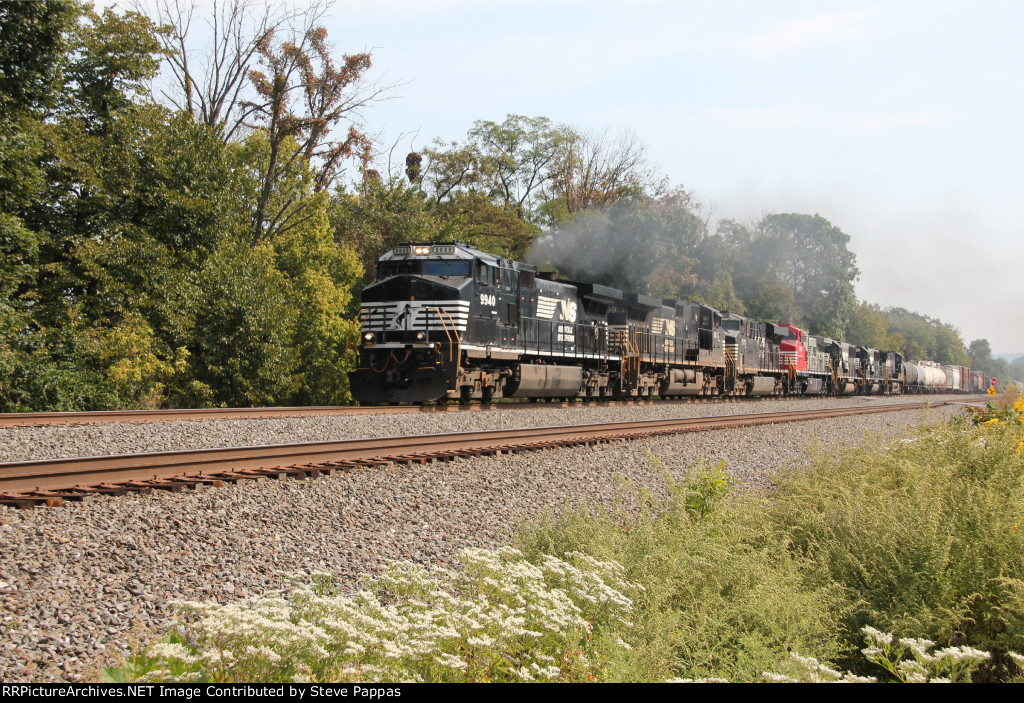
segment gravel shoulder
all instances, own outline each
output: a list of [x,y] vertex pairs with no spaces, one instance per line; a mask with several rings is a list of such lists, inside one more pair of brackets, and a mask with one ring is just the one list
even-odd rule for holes
[[[699,460],[721,461],[745,489],[767,490],[774,471],[798,464],[808,442],[834,443],[862,440],[865,430],[885,437],[909,426],[946,418],[955,411],[949,407],[810,422],[695,433],[614,444],[376,470],[360,470],[309,481],[254,481],[191,492],[90,499],[58,509],[17,510],[0,506],[0,681],[95,681],[101,666],[117,663],[134,648],[161,636],[171,599],[231,600],[282,587],[284,575],[327,569],[354,590],[360,573],[373,572],[394,558],[445,565],[465,546],[499,547],[519,520],[581,501],[608,503],[621,493],[623,479],[659,492],[663,478],[647,457],[653,453],[677,477]],[[377,416],[359,429],[333,427],[332,432],[380,432],[376,435],[451,431],[450,425],[490,420],[489,426],[520,426],[527,418],[522,411],[416,417],[416,426],[403,416]],[[265,429],[266,421],[229,421],[246,425],[234,438],[249,436],[252,444],[323,439],[309,434],[306,419],[278,421],[279,428]],[[753,412],[753,403],[676,406],[698,416]],[[588,410],[550,410],[560,423],[528,415],[533,425],[600,421]],[[146,432],[146,441],[182,449],[179,435],[161,438],[157,427],[132,425]],[[80,435],[69,444],[111,454],[103,442],[88,445]],[[80,426],[69,433],[96,432],[104,440],[112,427]],[[221,430],[208,428],[198,440],[220,444]],[[137,438],[115,445],[148,451]],[[785,409],[805,409],[797,405],[824,401],[786,402]]]

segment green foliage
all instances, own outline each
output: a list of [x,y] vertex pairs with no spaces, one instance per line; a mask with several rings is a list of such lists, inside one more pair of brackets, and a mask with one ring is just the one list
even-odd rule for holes
[[970,359],[969,365],[973,370],[982,371],[989,376],[1000,380],[1000,387],[1011,381],[1024,378],[1024,355],[1016,359],[1011,363],[1002,358],[992,357],[991,348],[987,339],[979,339],[971,342],[968,352]]
[[849,236],[822,217],[791,213],[765,215],[752,231],[734,222],[728,222],[723,232],[736,252],[735,287],[746,306],[746,314],[762,320],[791,322],[813,333],[842,338],[854,304],[853,283],[859,274],[853,253],[848,250]]
[[44,2],[0,2],[0,122],[7,122],[15,112],[51,107],[57,96],[57,87],[69,42],[69,35],[82,9],[75,0],[48,0]]
[[54,326],[45,328],[18,328],[0,348],[0,407],[5,412],[22,412],[42,410],[73,411],[84,408],[115,409],[119,407],[116,392],[106,383],[103,370],[97,367],[97,359],[90,346],[90,329],[76,309],[66,308]]
[[509,211],[514,218],[530,224],[539,224],[546,202],[553,197],[550,188],[567,145],[574,133],[566,126],[553,124],[549,119],[542,117],[531,118],[510,113],[501,124],[479,119],[469,131],[465,143],[436,141],[433,148],[425,149],[426,163],[413,172],[410,180],[418,186],[438,205],[471,193],[482,196],[499,209]]
[[[202,290],[195,313],[195,321],[188,347],[191,354],[189,361],[190,379],[202,385],[175,386],[179,401],[188,406],[201,406],[207,404],[241,407],[281,404],[291,398],[298,388],[296,348],[292,345],[292,332],[298,313],[297,309],[287,304],[288,280],[276,267],[276,254],[268,245],[252,248],[242,241],[223,245],[198,272],[196,286]],[[196,393],[197,388],[211,389],[213,402],[204,403],[204,398]]]
[[[782,474],[770,501],[729,499],[718,472],[701,466],[690,480],[670,486],[667,501],[641,494],[639,503],[609,511],[576,510],[525,528],[518,537],[525,554],[582,551],[624,564],[626,577],[644,586],[629,639],[634,648],[620,663],[618,676],[635,680],[720,677],[732,680],[759,680],[763,672],[784,672],[795,677],[804,665],[790,661],[789,651],[841,663],[862,674],[872,675],[872,662],[856,654],[863,626],[874,623],[906,636],[923,637],[955,647],[988,650],[994,655],[973,675],[976,680],[1004,679],[1016,675],[1009,654],[1024,648],[1024,543],[1024,464],[1020,452],[1024,431],[1022,423],[994,423],[975,429],[961,421],[949,426],[934,426],[880,451],[876,442],[819,455],[808,469]],[[967,676],[960,664],[946,670],[930,669],[929,676]]]
[[889,334],[888,323],[885,315],[878,306],[869,304],[865,300],[854,305],[849,323],[845,334],[842,338],[852,344],[860,345],[881,350],[898,350],[893,336]]
[[883,313],[887,320],[889,337],[896,343],[894,349],[902,352],[906,358],[931,360],[946,364],[970,365],[970,360],[959,330],[939,320],[898,308],[887,308]]
[[340,190],[332,197],[329,210],[331,227],[339,245],[356,253],[368,278],[372,279],[376,272],[377,260],[382,254],[401,243],[434,241],[448,237],[440,222],[428,208],[425,198],[415,187],[406,184],[397,177],[387,181],[380,179],[363,179],[352,191]]
[[288,277],[288,292],[286,298],[297,313],[291,335],[298,361],[299,386],[294,397],[297,404],[329,405],[351,403],[346,370],[353,366],[352,358],[359,329],[354,310],[358,302],[353,289],[362,276],[362,269],[354,251],[337,247],[332,239],[327,214],[327,194],[322,192],[315,196],[316,202],[310,204],[307,219],[299,226],[281,231],[273,240],[277,258],[276,266]]
[[846,617],[850,645],[862,625],[872,624],[893,632],[992,651],[1000,661],[1007,651],[1022,648],[1020,598],[1024,580],[1024,530],[1020,529],[1024,506],[1024,460],[1019,453],[1024,426],[996,423],[976,429],[963,422],[930,427],[882,452],[865,448],[822,455],[808,470],[781,476],[768,516],[792,542],[792,547],[816,567],[818,584],[840,583],[855,607]]
[[[224,142],[217,130],[150,103],[144,85],[156,72],[162,54],[156,28],[139,14],[83,10],[78,25],[62,25],[60,40],[49,43],[64,53],[21,68],[29,74],[45,64],[53,70],[52,95],[36,95],[16,120],[0,123],[0,357],[0,406],[6,410],[74,410],[178,404],[347,403],[348,344],[354,330],[352,290],[362,272],[353,255],[334,246],[327,219],[322,164],[311,166],[312,153],[276,164],[270,190],[265,188],[272,143],[257,131],[243,144]],[[249,247],[256,209],[272,212],[261,247]],[[14,25],[45,5],[24,2],[22,16],[5,5],[1,11]],[[277,148],[291,155],[301,152],[293,134],[278,134]],[[57,32],[59,22],[52,18],[25,31]],[[310,39],[323,66],[322,35]],[[319,127],[303,125],[294,133],[309,138]],[[30,61],[23,53],[3,59]]]
[[633,629],[621,635],[632,646],[616,663],[612,680],[655,681],[676,677],[699,678],[714,677],[752,681],[788,660],[789,650],[822,652],[828,658],[839,652],[834,636],[841,608],[835,587],[807,588],[801,578],[802,560],[788,551],[784,543],[771,541],[759,516],[764,506],[731,499],[730,483],[721,469],[700,464],[684,482],[668,481],[668,497],[626,492],[622,503],[609,510],[579,508],[523,526],[516,541],[527,556],[581,551],[602,560],[622,563],[626,578],[643,586],[644,591],[636,600]]
[[705,519],[715,508],[735,487],[735,483],[725,470],[725,461],[721,460],[715,467],[708,467],[704,461],[699,464],[699,475],[689,482],[687,494],[684,502],[687,511],[691,519],[698,521]]
[[719,310],[726,310],[745,315],[747,310],[745,302],[739,298],[734,287],[733,274],[737,252],[728,246],[727,239],[720,234],[709,235],[705,230],[693,253],[694,265],[693,271],[695,280],[688,286],[682,286],[677,297],[681,299],[703,303]]
[[87,347],[106,385],[117,397],[114,407],[149,409],[158,407],[166,396],[167,383],[170,378],[185,371],[188,352],[184,346],[177,348],[173,358],[165,359],[153,330],[143,317],[137,313],[127,313],[117,326],[96,328],[90,331]]
[[68,63],[65,74],[66,83],[62,97],[61,112],[75,119],[89,133],[103,132],[111,118],[134,107],[138,96],[146,92],[145,83],[156,76],[159,70],[161,46],[156,34],[156,28],[148,19],[136,12],[128,11],[121,15],[108,7],[100,14],[91,9],[86,10],[85,15],[88,21],[77,26],[77,46]]
[[530,224],[521,217],[514,206],[498,204],[478,192],[461,193],[441,204],[435,205],[434,212],[439,221],[439,233],[443,239],[464,241],[490,253],[516,259],[523,259],[540,230],[534,225]]

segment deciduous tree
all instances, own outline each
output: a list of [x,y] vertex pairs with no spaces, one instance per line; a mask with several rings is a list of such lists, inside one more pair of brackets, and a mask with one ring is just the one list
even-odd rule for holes
[[[203,16],[199,14],[195,0],[160,0],[152,5],[136,4],[137,9],[149,11],[152,20],[163,28],[159,35],[167,57],[174,88],[163,91],[164,98],[175,108],[189,114],[198,122],[218,131],[225,142],[245,137],[245,123],[249,113],[243,102],[252,96],[252,86],[248,76],[259,58],[259,47],[276,33],[302,35],[317,24],[328,7],[328,3],[314,2],[301,6],[281,3],[264,3],[257,0],[214,0]],[[204,43],[197,47],[195,23],[205,24]]]
[[[326,42],[326,30],[318,27],[308,31],[297,41],[275,42],[273,36],[264,37],[258,47],[260,69],[249,72],[258,97],[243,104],[250,113],[247,124],[265,134],[268,147],[267,159],[261,171],[261,192],[255,209],[252,240],[254,244],[278,231],[296,226],[310,216],[305,210],[304,189],[280,194],[273,209],[270,198],[281,174],[311,164],[312,193],[320,192],[333,184],[345,159],[355,157],[365,166],[370,159],[371,141],[353,122],[362,108],[380,96],[381,89],[361,90],[360,80],[371,64],[370,55],[365,53],[343,56],[341,64],[336,64]],[[342,123],[348,124],[346,137],[334,140],[332,131]]]

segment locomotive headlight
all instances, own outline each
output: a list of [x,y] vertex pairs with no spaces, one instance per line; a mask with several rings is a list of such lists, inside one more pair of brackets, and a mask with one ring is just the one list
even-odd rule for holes
[[428,255],[430,252],[430,246],[418,246],[413,248],[413,253],[416,255]]
[[373,343],[375,337],[374,333],[370,332],[366,332],[363,337],[365,342],[368,343]]
[[417,332],[415,336],[416,340],[419,341],[423,341],[427,338],[424,332]]

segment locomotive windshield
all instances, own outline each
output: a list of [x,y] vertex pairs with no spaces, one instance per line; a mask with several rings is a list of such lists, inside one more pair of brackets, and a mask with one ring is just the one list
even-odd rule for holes
[[410,259],[408,260],[396,260],[381,262],[378,268],[378,278],[384,278],[397,275],[405,274],[444,277],[469,277],[471,261],[462,260],[436,260]]

